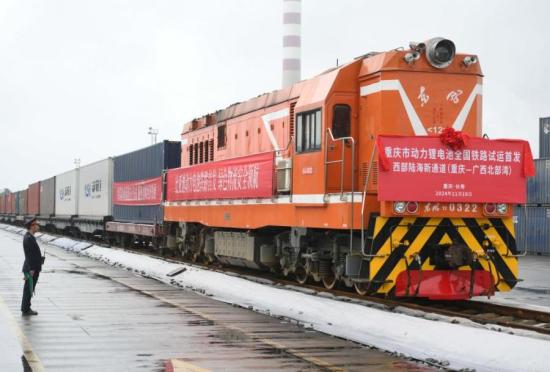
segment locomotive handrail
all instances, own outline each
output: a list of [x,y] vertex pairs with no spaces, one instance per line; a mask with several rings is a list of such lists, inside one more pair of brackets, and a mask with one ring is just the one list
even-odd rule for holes
[[[325,192],[327,189],[327,176],[328,164],[341,163],[340,186],[340,197],[343,201],[344,185],[345,158],[345,146],[342,146],[342,153],[341,159],[332,161],[328,161],[328,141],[329,137],[325,135],[325,178]],[[334,137],[331,128],[326,128],[327,132],[332,142],[341,142],[350,141],[352,145],[352,184],[351,189],[353,199],[354,183],[354,174],[355,142],[354,138],[350,136],[344,137],[340,137],[336,139]]]
[[289,150],[292,143],[294,139],[294,136],[290,136],[290,139],[285,148],[285,149],[274,150],[276,156],[283,156],[283,154],[291,155]]
[[[290,202],[292,202],[292,198],[293,176],[293,164],[291,146],[294,140],[294,136],[290,136],[290,139],[285,148],[285,149],[274,150],[275,154],[275,162],[277,157],[278,156],[282,157],[284,153],[287,157],[291,159],[290,167],[284,169],[290,169],[289,184],[289,194]],[[277,168],[277,164],[275,164],[275,178],[276,180],[278,175],[279,169]]]
[[[351,190],[350,213],[350,239],[349,250],[352,251],[353,247],[353,219],[355,176],[355,142],[354,138],[350,136],[344,137],[334,138],[331,128],[326,128],[327,135],[325,137],[324,161],[325,165],[324,180],[324,191],[327,192],[327,180],[328,164],[337,163],[341,163],[340,188],[340,199],[344,200],[343,196],[344,192],[344,186],[345,156],[345,150],[346,146],[344,145],[345,141],[351,141]],[[339,160],[328,162],[328,143],[329,135],[332,142],[342,142],[342,158]]]
[[[361,218],[361,251],[364,257],[368,255],[365,252],[364,228],[364,213],[366,201],[366,197],[368,185],[370,181],[371,170],[373,165],[375,152],[376,148],[376,144],[373,144],[369,165],[362,194]],[[371,253],[367,256],[372,256],[372,243],[371,246]]]

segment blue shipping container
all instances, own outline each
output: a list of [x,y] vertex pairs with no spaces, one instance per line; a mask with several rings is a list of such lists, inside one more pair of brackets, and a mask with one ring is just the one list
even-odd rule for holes
[[514,224],[517,242],[517,247],[520,252],[527,250],[528,253],[550,255],[550,206],[544,207],[518,206],[514,208]]
[[[114,158],[114,182],[121,182],[143,180],[161,176],[164,170],[180,167],[181,161],[181,142],[177,141],[164,141],[154,145],[122,155],[118,156]],[[113,220],[119,222],[133,223],[162,224],[163,220],[163,209],[161,205],[151,206],[127,206],[113,205]]]
[[527,185],[527,203],[532,204],[550,204],[550,159],[535,159],[536,176],[528,178]]
[[539,158],[550,158],[550,116],[545,118],[540,118],[539,144]]

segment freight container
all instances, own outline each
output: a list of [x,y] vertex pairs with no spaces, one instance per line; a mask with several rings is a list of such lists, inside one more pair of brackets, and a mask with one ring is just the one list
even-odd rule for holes
[[15,214],[18,216],[23,216],[27,214],[27,189],[19,191],[16,194],[16,201]]
[[40,182],[36,182],[36,183],[29,185],[28,191],[27,210],[27,215],[35,216],[39,214],[40,204]]
[[78,177],[79,169],[74,169],[56,176],[55,179],[55,216],[58,218],[66,218],[77,214],[78,192]]
[[550,204],[550,159],[535,159],[536,176],[528,178],[527,187],[527,204]]
[[12,213],[15,215],[18,215],[19,207],[19,191],[15,191],[13,194],[13,199],[12,203],[13,207]]
[[546,158],[546,159],[550,158],[550,116],[545,118],[540,118],[539,144],[539,157],[542,158]]
[[2,197],[3,201],[2,215],[3,214],[9,214],[10,205],[10,194],[9,192],[5,192]]
[[[142,149],[118,156],[114,158],[114,182],[124,182],[146,180],[150,180],[156,178],[161,177],[164,170],[181,167],[181,142],[177,141],[165,141]],[[113,204],[113,221],[131,223],[162,224],[163,220],[163,209],[161,204],[151,205],[121,205]]]
[[521,252],[526,251],[535,254],[539,254],[550,255],[550,206],[543,207],[539,206],[517,206],[514,210],[514,224],[516,232],[518,250]]
[[40,182],[40,216],[45,217],[49,217],[55,213],[55,199],[56,201],[55,177],[50,178]]
[[112,195],[113,167],[113,158],[109,158],[84,166],[79,169],[78,194],[78,202],[77,213],[79,218],[84,219],[91,219],[98,220],[111,215],[112,211],[111,199]]
[[15,192],[14,192],[10,194],[10,214],[15,215],[16,213],[17,194],[16,192]]
[[6,195],[5,193],[1,193],[0,196],[0,215],[2,215],[6,213]]

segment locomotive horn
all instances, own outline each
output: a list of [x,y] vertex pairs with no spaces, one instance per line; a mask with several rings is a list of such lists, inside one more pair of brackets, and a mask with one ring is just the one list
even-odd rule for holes
[[417,51],[412,51],[414,52],[410,52],[406,53],[403,59],[409,64],[410,64],[419,59],[420,57],[420,53]]
[[426,47],[425,43],[421,42],[420,43],[416,42],[410,42],[409,45],[410,49],[421,53],[422,52],[424,51]]

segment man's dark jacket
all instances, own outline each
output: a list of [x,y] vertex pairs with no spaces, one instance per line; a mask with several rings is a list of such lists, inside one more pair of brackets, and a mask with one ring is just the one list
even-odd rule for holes
[[24,272],[34,271],[37,272],[41,271],[42,263],[41,252],[35,237],[31,233],[27,232],[24,236],[23,240],[23,244],[25,259],[22,270]]

